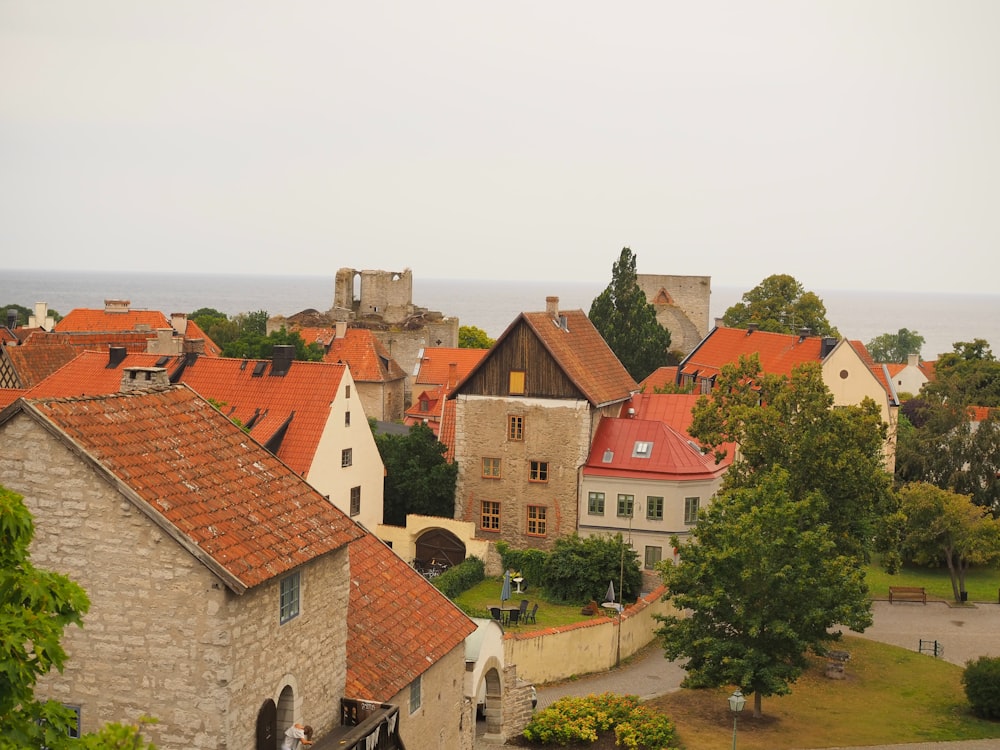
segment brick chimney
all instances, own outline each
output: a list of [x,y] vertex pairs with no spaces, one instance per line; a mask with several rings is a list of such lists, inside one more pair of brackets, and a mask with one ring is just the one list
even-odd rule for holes
[[125,393],[140,390],[168,387],[170,383],[166,368],[160,367],[128,367],[124,369],[119,392]]
[[559,297],[555,296],[546,296],[546,312],[552,320],[558,323],[559,319]]
[[448,370],[447,384],[446,386],[449,393],[457,384],[457,363],[449,363]]

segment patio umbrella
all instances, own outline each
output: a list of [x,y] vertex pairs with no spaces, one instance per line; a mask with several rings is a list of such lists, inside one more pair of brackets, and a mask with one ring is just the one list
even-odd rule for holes
[[501,603],[511,598],[511,581],[510,570],[505,571],[501,595]]
[[615,591],[613,581],[609,581],[609,587],[606,593],[605,597],[605,601],[610,602],[615,602]]

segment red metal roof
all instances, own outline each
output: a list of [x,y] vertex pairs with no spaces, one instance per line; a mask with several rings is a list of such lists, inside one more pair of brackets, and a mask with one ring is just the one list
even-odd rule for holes
[[315,490],[188,387],[178,385],[166,389],[68,399],[25,399],[23,411],[49,423],[86,456],[133,493],[127,496],[183,544],[194,545],[237,592],[261,584],[363,536],[364,531]]
[[357,699],[387,702],[440,659],[464,643],[464,639],[476,629],[475,623],[434,587],[379,540],[369,534],[350,544],[351,585],[348,612],[347,670],[345,695]]

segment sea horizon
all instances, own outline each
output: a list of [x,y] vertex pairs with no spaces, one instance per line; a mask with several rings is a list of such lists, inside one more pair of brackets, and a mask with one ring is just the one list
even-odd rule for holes
[[[265,309],[269,315],[288,316],[307,309],[328,311],[333,305],[335,272],[328,275],[272,275],[241,273],[54,271],[17,269],[0,274],[0,305],[18,304],[31,309],[40,302],[64,315],[73,309],[101,309],[106,299],[128,299],[134,309],[155,309],[167,314],[213,308],[230,316]],[[932,360],[953,349],[953,343],[981,338],[993,345],[1000,345],[1000,294],[823,289],[809,289],[823,300],[829,321],[845,337],[866,343],[876,336],[906,328],[925,337],[922,359]],[[521,312],[544,310],[546,296],[558,296],[561,309],[581,309],[587,313],[594,298],[608,286],[610,279],[598,281],[433,279],[414,276],[412,302],[416,306],[458,318],[461,325],[477,326],[496,339]],[[709,327],[759,281],[743,287],[714,286],[711,291]]]

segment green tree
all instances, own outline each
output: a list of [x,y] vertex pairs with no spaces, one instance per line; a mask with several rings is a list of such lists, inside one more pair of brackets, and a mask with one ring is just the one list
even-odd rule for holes
[[932,396],[936,395],[943,399],[957,400],[966,405],[1000,407],[1000,363],[993,354],[987,342],[981,338],[970,342],[956,342],[952,352],[940,355],[935,367],[935,379],[925,386],[925,391]]
[[776,274],[766,278],[758,285],[744,294],[741,301],[727,309],[723,316],[723,322],[727,327],[744,328],[756,323],[762,331],[797,334],[802,328],[808,329],[812,335],[840,337],[837,329],[830,324],[826,317],[826,308],[821,299],[813,292],[805,291],[801,283],[789,275]]
[[886,363],[906,363],[910,354],[920,354],[921,349],[925,342],[924,338],[915,331],[911,331],[902,327],[896,334],[884,333],[871,340],[865,345],[875,362]]
[[[0,326],[6,326],[7,322],[7,310],[12,309],[17,311],[17,319],[16,326],[27,326],[28,321],[30,316],[34,314],[34,309],[30,309],[21,305],[14,303],[0,306]],[[48,309],[47,314],[52,316],[57,323],[64,317],[55,310]]]
[[490,349],[496,341],[489,337],[483,329],[473,326],[460,326],[459,331],[459,348],[476,349]]
[[788,489],[795,501],[815,493],[824,500],[821,516],[841,549],[866,560],[876,539],[885,547],[883,519],[895,509],[889,473],[883,467],[883,449],[887,430],[877,405],[868,398],[860,405],[833,409],[833,398],[823,381],[819,363],[806,363],[796,368],[790,377],[762,373],[756,354],[722,368],[711,395],[699,399],[693,411],[693,423],[688,432],[722,456],[728,444],[738,444],[741,450],[723,479],[724,488],[750,488],[774,466],[788,471]]
[[680,554],[680,564],[659,566],[669,591],[666,595],[684,615],[658,617],[662,625],[657,631],[668,659],[687,658],[685,686],[697,687],[737,686],[746,694],[754,696],[754,717],[762,716],[762,697],[786,694],[808,664],[808,652],[824,653],[829,643],[840,639],[839,625],[861,632],[873,622],[863,570],[853,555],[838,553],[837,537],[823,520],[827,500],[814,491],[796,499],[791,475],[776,467],[757,477],[755,484],[722,491],[701,515],[689,542],[672,539]]
[[33,520],[20,495],[0,486],[0,748],[48,747],[60,748],[69,746],[67,732],[73,714],[56,700],[40,701],[34,698],[34,689],[38,679],[54,669],[62,672],[67,656],[60,642],[65,628],[69,625],[82,626],[82,618],[89,608],[89,601],[83,589],[64,575],[35,568],[29,560],[29,547],[34,534]]
[[375,438],[385,469],[383,511],[383,523],[400,526],[405,525],[407,513],[453,518],[455,489],[457,477],[457,464],[447,462],[445,455],[447,449],[427,426],[418,424],[411,427],[406,435],[376,433]]
[[637,284],[636,259],[629,247],[624,247],[619,258],[613,265],[611,283],[592,303],[588,317],[625,368],[636,381],[640,381],[660,367],[675,362],[670,352],[671,333],[657,321],[655,310]]
[[295,350],[295,359],[309,361],[322,361],[325,353],[323,347],[315,343],[306,344],[299,333],[287,331],[284,326],[280,330],[272,332],[265,336],[259,333],[253,332],[244,333],[237,339],[223,346],[223,356],[240,358],[261,359],[268,359],[272,356],[274,347],[278,345],[292,345]]
[[900,489],[900,510],[904,519],[905,529],[902,542],[904,557],[919,565],[936,566],[943,563],[948,568],[956,603],[964,598],[966,572],[972,565],[993,565],[1000,559],[1000,521],[992,517],[987,509],[977,505],[967,496],[945,490],[928,483],[912,483]]
[[609,583],[613,583],[619,602],[634,600],[641,591],[642,579],[637,554],[624,540],[621,534],[580,537],[575,533],[557,539],[551,552],[545,560],[543,574],[546,590],[553,599],[574,603],[595,600],[600,601],[609,588]]

